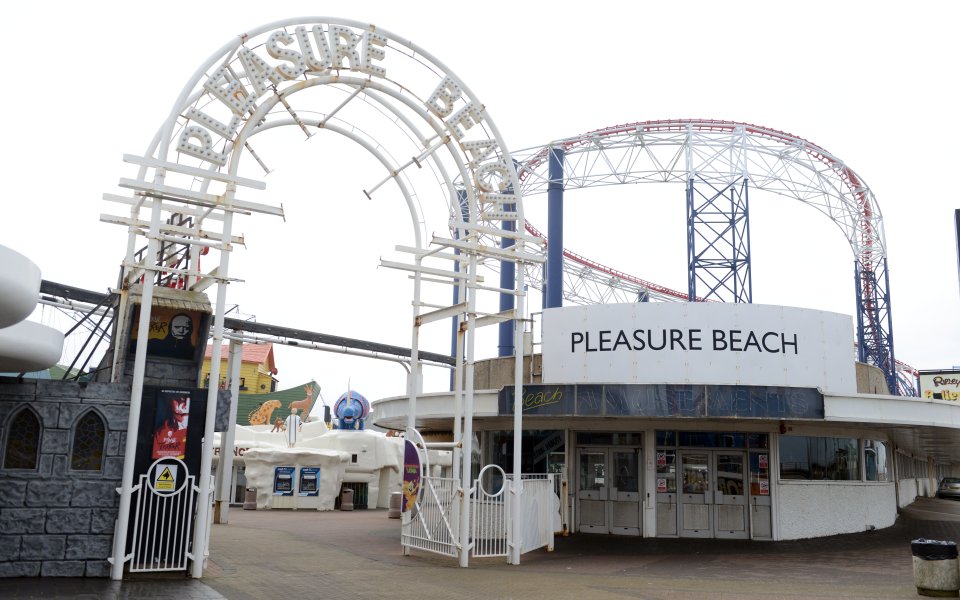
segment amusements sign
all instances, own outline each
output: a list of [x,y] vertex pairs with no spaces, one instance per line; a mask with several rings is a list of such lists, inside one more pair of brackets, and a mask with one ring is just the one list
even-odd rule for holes
[[414,444],[409,440],[405,440],[404,460],[402,490],[401,508],[401,512],[411,512],[411,516],[415,516],[416,503],[419,495],[421,484],[421,465],[419,452]]
[[543,312],[543,379],[544,383],[707,384],[816,388],[829,393],[856,393],[856,384],[852,345],[854,340],[852,319],[848,315],[790,307],[724,303],[632,303],[552,308]]
[[[684,418],[730,417],[735,418],[824,419],[823,395],[817,389],[767,386],[679,385],[616,385],[527,385],[522,388],[522,411],[525,416],[630,416]],[[504,416],[512,415],[514,410],[514,388],[510,386],[499,391],[498,412]]]
[[919,377],[921,394],[921,398],[928,399],[943,400],[956,402],[960,402],[960,370],[946,370],[942,371],[919,371]]

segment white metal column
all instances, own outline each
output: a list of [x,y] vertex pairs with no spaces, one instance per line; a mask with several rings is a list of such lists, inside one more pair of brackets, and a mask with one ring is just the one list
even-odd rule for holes
[[[242,361],[242,343],[236,340],[230,340],[227,369],[229,378],[228,385],[230,392],[230,409],[227,430],[221,434],[220,454],[216,480],[214,523],[226,525],[229,521],[229,509],[232,496],[232,477],[236,419],[240,382],[239,378]],[[210,378],[210,386],[215,385],[214,380]]]

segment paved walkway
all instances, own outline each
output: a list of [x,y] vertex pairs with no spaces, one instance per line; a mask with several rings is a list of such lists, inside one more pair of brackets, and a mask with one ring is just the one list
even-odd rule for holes
[[403,557],[399,543],[400,520],[389,519],[385,510],[341,512],[230,510],[231,524],[214,526],[211,539],[211,557],[203,581],[168,577],[115,582],[100,580],[30,579],[0,580],[0,598],[140,598],[198,600],[225,598],[232,600],[313,598],[332,599],[472,599],[495,600],[578,599],[706,600],[919,598],[913,585],[910,541],[919,537],[960,540],[960,502],[923,498],[906,509],[893,527],[878,531],[809,540],[782,542],[646,539],[584,534],[557,538],[555,552],[540,550],[524,555],[519,566],[506,565],[504,559],[473,559],[469,569],[460,569],[454,559],[423,553]]

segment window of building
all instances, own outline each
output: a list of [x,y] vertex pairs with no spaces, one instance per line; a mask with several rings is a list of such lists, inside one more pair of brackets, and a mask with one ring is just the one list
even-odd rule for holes
[[4,448],[3,468],[8,469],[37,469],[41,435],[41,425],[38,417],[30,408],[22,408],[9,422],[7,436]]
[[864,440],[864,456],[865,478],[868,481],[892,481],[892,475],[890,471],[889,450],[887,443],[875,440]]
[[95,411],[90,410],[77,421],[73,434],[73,442],[71,451],[70,466],[72,470],[98,471],[102,470],[106,438],[106,427],[104,421]]
[[808,436],[780,436],[780,479],[797,480],[860,480],[859,456],[858,438],[806,437]]
[[750,448],[755,449],[766,449],[768,445],[768,433],[715,432],[710,431],[704,432],[696,432],[656,431],[656,441],[657,447],[682,447],[736,449]]
[[[624,432],[576,432],[577,445],[634,446],[639,446],[642,442],[640,433]],[[559,433],[552,432],[550,436],[553,440]],[[505,432],[509,435],[512,436],[512,432]],[[562,446],[562,440],[558,443]]]
[[[566,436],[564,430],[524,430],[522,434],[521,473],[561,473],[565,471],[565,444]],[[482,444],[483,450],[483,463],[500,466],[506,473],[513,473],[514,443],[513,431],[502,430],[498,431],[484,432]],[[588,437],[594,444],[596,439],[605,439],[608,445],[614,445],[617,434],[606,433],[597,438]],[[489,493],[499,489],[500,483],[490,484],[484,482],[485,488]],[[638,440],[640,434],[630,434]]]

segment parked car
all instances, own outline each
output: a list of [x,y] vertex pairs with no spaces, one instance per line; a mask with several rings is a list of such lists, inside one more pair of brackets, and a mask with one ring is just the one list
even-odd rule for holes
[[954,477],[944,477],[941,481],[938,487],[937,494],[937,498],[943,498],[960,499],[960,478]]

